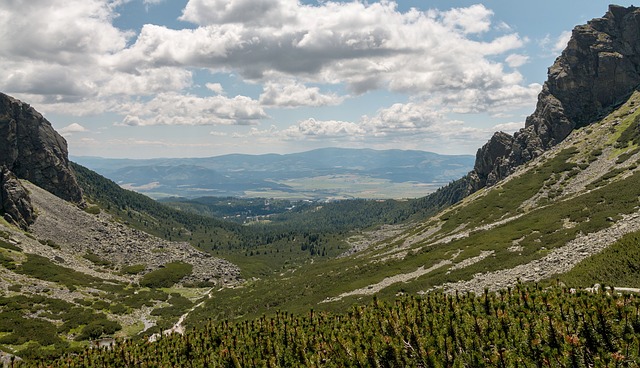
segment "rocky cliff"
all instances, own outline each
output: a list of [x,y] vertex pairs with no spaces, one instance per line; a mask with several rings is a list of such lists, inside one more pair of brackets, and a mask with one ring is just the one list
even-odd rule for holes
[[29,105],[7,95],[0,93],[0,165],[5,167],[19,178],[27,180],[65,200],[76,203],[82,203],[82,192],[72,171],[69,166],[67,144],[63,137],[58,134],[44,117]]
[[28,192],[20,182],[17,177],[4,166],[0,166],[0,213],[6,221],[23,229],[27,229],[28,225],[34,222],[35,216],[34,210],[30,200]]
[[470,192],[492,185],[512,173],[516,167],[540,155],[563,140],[575,129],[588,125],[597,120],[626,99],[640,84],[640,8],[611,5],[604,17],[591,20],[585,25],[575,27],[567,47],[548,70],[548,77],[539,96],[535,112],[526,119],[525,127],[512,136],[501,132],[495,134],[477,153],[474,169],[466,178]]

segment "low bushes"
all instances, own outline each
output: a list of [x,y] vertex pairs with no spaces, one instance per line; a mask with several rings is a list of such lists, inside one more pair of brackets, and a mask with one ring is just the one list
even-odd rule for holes
[[171,287],[185,277],[191,274],[193,266],[189,264],[181,262],[174,262],[164,265],[166,267],[155,270],[144,275],[140,282],[140,285],[145,287],[154,288]]

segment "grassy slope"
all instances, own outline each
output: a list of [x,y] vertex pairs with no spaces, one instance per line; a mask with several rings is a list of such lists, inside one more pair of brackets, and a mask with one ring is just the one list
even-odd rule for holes
[[[508,268],[540,258],[580,234],[601,230],[623,215],[637,211],[640,179],[636,161],[639,140],[638,123],[640,112],[635,109],[640,97],[636,94],[624,105],[601,123],[584,128],[568,141],[496,187],[478,193],[433,218],[416,222],[402,233],[393,235],[355,256],[336,259],[328,259],[343,249],[340,237],[348,234],[347,230],[328,240],[336,245],[326,257],[310,257],[307,252],[314,234],[271,232],[263,228],[247,229],[236,225],[170,210],[99,180],[78,166],[79,178],[91,200],[102,205],[136,226],[169,238],[187,239],[205,248],[202,241],[210,238],[210,248],[242,263],[255,278],[238,288],[217,291],[189,316],[187,323],[198,326],[203,320],[250,319],[279,311],[305,313],[311,308],[333,312],[344,312],[354,304],[364,304],[373,299],[370,295],[347,296],[331,303],[320,303],[326,298],[373,285],[389,277],[410,273],[421,267],[428,268],[443,261],[452,261],[425,275],[390,285],[378,293],[379,300],[394,300],[399,292],[412,294],[452,281],[469,279],[476,273]],[[601,254],[588,259],[560,279],[570,285],[583,286],[595,282],[637,284],[636,270],[640,268],[636,254],[637,234],[630,234]],[[454,201],[465,183],[454,182],[439,194],[411,204],[417,213],[421,203],[434,208]],[[474,260],[465,267],[453,268],[453,264]],[[603,267],[613,260],[622,267]],[[275,234],[282,234],[279,239],[262,242]],[[516,254],[510,249],[516,242],[520,249]],[[437,242],[453,235],[459,235],[445,242]],[[247,251],[255,251],[254,256],[247,255]],[[489,253],[488,257],[480,259],[480,255]],[[172,309],[158,312],[173,313]]]
[[[421,267],[428,268],[457,254],[454,264],[491,252],[490,256],[464,267],[456,269],[446,265],[426,275],[384,288],[377,296],[391,300],[399,293],[414,293],[432,288],[447,282],[470,279],[476,273],[510,268],[544,257],[550,250],[564,245],[578,235],[603,230],[623,215],[637,211],[640,177],[635,160],[629,157],[638,148],[631,133],[637,128],[639,112],[633,108],[640,96],[635,95],[602,123],[581,130],[572,141],[560,146],[545,157],[528,165],[526,169],[496,187],[478,193],[430,220],[419,222],[401,234],[393,236],[355,257],[336,259],[284,269],[281,274],[247,283],[241,288],[220,291],[188,320],[192,325],[203,318],[250,318],[280,310],[302,312],[311,307],[324,310],[343,311],[352,304],[372,300],[370,295],[349,296],[332,303],[319,303],[325,299],[377,283],[388,277],[413,272]],[[442,244],[435,241],[466,231],[466,236]],[[428,234],[406,247],[407,238]],[[504,219],[512,219],[488,229],[482,228]],[[520,247],[517,253],[511,249],[515,242]],[[593,170],[599,165],[606,169]],[[581,190],[572,190],[580,184]]]

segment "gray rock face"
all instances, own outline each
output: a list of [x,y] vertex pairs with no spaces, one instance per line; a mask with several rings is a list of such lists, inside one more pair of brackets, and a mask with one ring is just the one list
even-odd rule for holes
[[29,197],[28,191],[22,185],[16,176],[5,167],[1,165],[0,170],[0,214],[10,223],[20,227],[26,230],[29,225],[33,223],[35,219],[35,215],[33,207]]
[[61,198],[76,203],[82,203],[82,192],[69,166],[67,144],[63,137],[58,134],[44,117],[29,105],[4,94],[0,93],[0,166],[5,166],[19,178],[28,180]]
[[549,69],[548,77],[539,96],[535,112],[526,119],[525,127],[511,136],[501,132],[494,135],[489,142],[478,151],[474,169],[468,177],[472,191],[491,185],[511,174],[516,167],[540,155],[566,138],[573,130],[590,124],[596,121],[629,96],[640,84],[640,8],[632,7],[627,8],[611,5],[604,17],[591,20],[585,25],[575,27],[570,40],[566,48]]

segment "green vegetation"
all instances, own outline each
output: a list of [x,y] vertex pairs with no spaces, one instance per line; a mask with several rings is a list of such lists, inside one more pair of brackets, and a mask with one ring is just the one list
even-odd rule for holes
[[[611,129],[607,146],[590,136],[572,148],[557,151],[549,160],[530,163],[527,170],[429,220],[428,216],[464,198],[469,188],[469,178],[463,178],[422,199],[405,201],[358,200],[329,203],[275,201],[202,198],[190,201],[172,199],[170,204],[181,210],[170,209],[135,193],[127,191],[81,167],[74,166],[90,200],[124,222],[171,240],[183,240],[239,265],[247,281],[237,288],[208,289],[209,297],[201,299],[167,289],[193,272],[191,265],[177,261],[142,276],[140,287],[85,278],[83,285],[71,281],[80,275],[38,256],[19,261],[14,249],[0,247],[0,262],[24,274],[74,287],[92,287],[91,295],[69,307],[75,316],[50,311],[20,309],[16,316],[36,315],[37,323],[51,323],[57,329],[41,341],[25,339],[0,331],[0,337],[14,343],[33,341],[48,348],[63,345],[62,333],[80,340],[112,334],[120,328],[106,313],[123,314],[146,306],[159,321],[152,332],[166,328],[197,303],[203,305],[190,312],[185,325],[195,328],[183,336],[163,337],[154,344],[126,341],[110,351],[88,350],[81,354],[64,356],[57,364],[72,366],[402,366],[439,367],[492,366],[506,367],[581,366],[631,366],[640,359],[640,297],[602,293],[570,292],[568,287],[586,287],[596,282],[617,286],[636,286],[640,281],[640,232],[627,235],[600,254],[583,261],[570,272],[557,278],[568,288],[536,286],[519,284],[514,288],[479,296],[467,294],[447,295],[432,290],[445,283],[472,279],[476,274],[510,268],[539,259],[581,235],[603,230],[625,215],[637,211],[640,174],[629,160],[640,149],[639,114],[633,113]],[[397,233],[371,237],[369,247],[356,258],[335,258],[347,249],[346,238],[382,224],[410,224]],[[618,163],[580,192],[573,192],[570,183],[596,160]],[[212,218],[212,216],[264,216],[243,226]],[[390,277],[417,274],[384,286],[375,296],[366,291]],[[142,274],[147,266],[140,264],[121,267],[121,274]],[[89,252],[85,257],[98,265],[101,258]],[[462,235],[434,243],[453,234]],[[419,275],[415,270],[431,270]]]
[[[240,267],[245,278],[264,277],[280,271],[285,267],[303,264],[310,259],[328,259],[346,251],[346,245],[343,240],[351,231],[371,228],[382,224],[397,223],[416,218],[423,218],[452,201],[461,199],[463,184],[452,184],[451,188],[437,191],[433,199],[404,201],[386,200],[358,200],[319,204],[315,203],[299,203],[292,209],[278,215],[269,217],[269,224],[259,223],[245,226],[200,215],[218,213],[229,210],[223,208],[225,202],[209,198],[188,202],[174,200],[172,204],[185,210],[176,210],[135,192],[124,190],[115,183],[77,164],[72,164],[79,182],[89,200],[133,226],[169,240],[188,241],[195,246],[236,263]],[[238,211],[244,205],[248,204],[245,199],[232,202],[230,211]],[[264,207],[264,200],[249,204],[247,211]],[[285,209],[288,201],[275,201],[276,212]]]
[[[446,235],[454,229],[466,224],[468,229],[512,216],[519,216],[504,224],[488,230],[477,230],[462,238],[433,246],[428,238],[416,243],[405,256],[376,263],[376,256],[403,244],[407,234],[415,234],[418,224],[399,235],[397,243],[392,239],[382,244],[383,248],[355,262],[351,258],[332,259],[301,266],[284,264],[279,274],[246,283],[243,288],[221,290],[212,294],[212,298],[206,301],[204,307],[191,314],[186,324],[193,326],[205,318],[252,318],[277,309],[299,313],[311,305],[323,310],[342,311],[353,303],[364,303],[370,296],[351,296],[338,302],[318,304],[326,298],[381,282],[386,277],[415,271],[420,267],[428,268],[443,260],[450,260],[453,253],[458,253],[455,263],[476,257],[483,251],[493,252],[490,257],[454,270],[447,266],[437,269],[424,276],[401,283],[391,285],[378,293],[380,298],[393,299],[397,293],[414,293],[432,288],[447,282],[471,279],[474,274],[509,268],[541,258],[551,250],[564,245],[579,234],[591,233],[608,227],[623,214],[634,212],[638,204],[636,188],[640,187],[640,172],[611,182],[605,187],[525,211],[520,209],[520,203],[538,193],[545,185],[551,175],[567,175],[576,167],[567,160],[578,153],[574,150],[565,150],[550,162],[505,183],[488,194],[462,204],[445,215],[450,217],[432,237]],[[509,249],[517,239],[522,249],[516,253]]]
[[60,266],[55,264],[45,257],[33,254],[27,254],[27,260],[16,268],[16,272],[31,276],[42,280],[56,282],[64,285],[70,288],[74,286],[90,286],[94,283],[101,282],[101,280],[79,272],[72,269]]
[[84,340],[115,332],[121,328],[119,324],[108,319],[104,314],[96,313],[91,309],[75,306],[68,302],[39,295],[19,295],[11,297],[0,297],[0,344],[13,347],[22,358],[30,359],[39,358],[52,359],[66,352],[72,352],[76,351],[67,340],[60,337],[79,329],[76,340]]
[[619,137],[616,141],[616,148],[624,148],[630,145],[636,146],[640,145],[640,114],[636,114],[632,122],[628,125],[626,129],[622,131]]
[[173,263],[168,263],[162,268],[155,270],[144,275],[139,284],[144,287],[155,288],[164,288],[171,287],[185,277],[191,275],[193,266],[189,264],[181,262],[171,262]]
[[560,152],[551,160],[541,167],[535,168],[528,173],[512,179],[490,191],[484,196],[464,205],[459,206],[446,213],[441,219],[446,221],[440,232],[447,233],[460,226],[471,228],[490,223],[504,218],[522,213],[520,207],[523,202],[533,197],[544,186],[545,182],[556,175],[571,171],[577,165],[567,161],[578,152],[574,147]]
[[99,206],[91,205],[84,208],[84,211],[90,214],[96,215],[100,213],[100,211],[101,211]]
[[556,287],[547,290],[519,285],[499,293],[476,296],[469,294],[451,295],[432,293],[420,298],[401,298],[389,304],[375,299],[368,305],[354,307],[344,314],[317,313],[312,310],[303,315],[283,313],[242,322],[212,321],[184,334],[167,336],[152,344],[124,341],[111,350],[91,349],[77,355],[67,355],[50,366],[271,366],[384,367],[409,366],[432,367],[525,367],[564,366],[568,367],[595,366],[631,366],[640,359],[640,298],[629,295],[623,296],[582,292],[573,294],[564,289]]
[[171,293],[168,302],[172,305],[165,307],[157,308],[152,311],[150,315],[157,316],[162,316],[166,318],[178,317],[182,315],[184,311],[190,308],[193,304],[190,300],[181,295],[177,293]]
[[122,267],[121,272],[124,274],[128,274],[132,275],[142,273],[146,268],[147,267],[143,264],[133,264],[135,265],[130,265]]
[[294,206],[304,205],[307,202],[301,201],[292,201],[280,199],[248,198],[222,197],[204,197],[193,199],[189,199],[174,197],[159,200],[159,202],[171,207],[177,209],[208,217],[221,218],[235,222],[244,223],[248,217],[252,217],[265,216],[287,212]]
[[23,250],[17,246],[0,239],[0,248],[3,248],[15,251],[20,252]]
[[45,240],[42,239],[38,241],[43,245],[47,245],[55,249],[60,249],[60,245],[59,245],[52,240],[49,239]]
[[99,266],[107,266],[107,267],[112,265],[111,262],[105,260],[93,253],[89,252],[82,256],[84,258]]
[[584,260],[577,265],[569,272],[560,276],[559,279],[569,285],[573,285],[577,287],[589,287],[596,283],[604,285],[612,285],[620,287],[637,287],[640,283],[640,236],[640,232],[634,232],[624,236],[601,252]]

